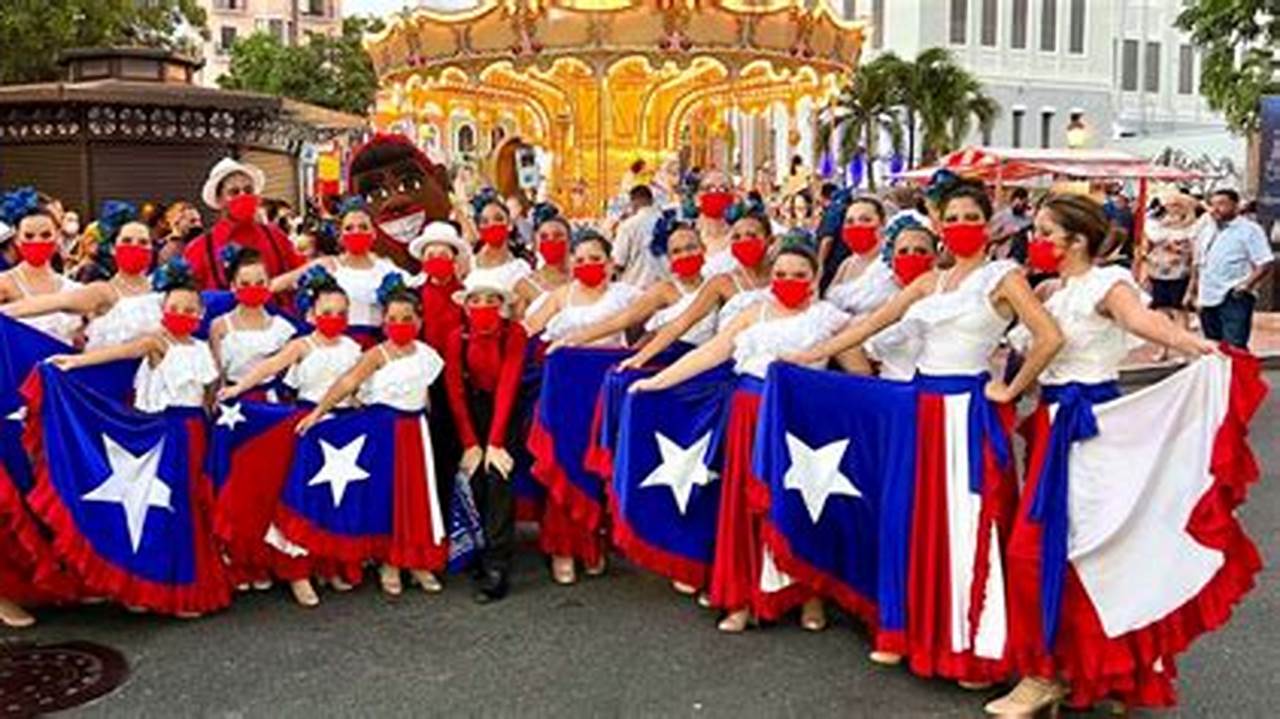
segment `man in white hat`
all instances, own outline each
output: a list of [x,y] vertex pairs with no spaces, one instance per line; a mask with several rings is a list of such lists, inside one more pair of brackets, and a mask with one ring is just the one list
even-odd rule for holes
[[201,289],[226,289],[229,285],[220,257],[223,248],[231,243],[258,251],[263,257],[270,275],[275,276],[301,266],[305,260],[296,251],[286,235],[278,227],[260,221],[258,214],[265,177],[262,171],[254,165],[240,162],[232,158],[223,158],[214,165],[202,188],[202,198],[205,204],[219,213],[218,219],[208,231],[191,242],[183,254],[190,264]]
[[514,547],[514,502],[510,479],[515,463],[507,448],[516,438],[516,422],[512,419],[523,370],[527,336],[521,324],[510,317],[511,295],[503,287],[502,278],[491,270],[477,269],[468,274],[465,285],[453,298],[463,309],[465,321],[448,335],[445,346],[445,385],[462,454],[458,472],[468,478],[482,518],[485,543],[481,553],[479,570],[475,576],[475,600],[483,604],[501,599],[508,593],[510,568]]

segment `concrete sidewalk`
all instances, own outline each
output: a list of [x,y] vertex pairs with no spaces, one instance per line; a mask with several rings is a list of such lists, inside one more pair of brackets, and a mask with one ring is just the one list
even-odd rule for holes
[[[1182,366],[1185,362],[1184,358],[1177,356],[1170,357],[1163,360],[1159,359],[1160,348],[1152,345],[1146,345],[1133,351],[1130,355],[1122,371],[1122,376],[1125,381],[1143,382],[1157,379]],[[1251,336],[1250,351],[1262,359],[1265,368],[1280,368],[1280,312],[1255,313],[1253,331]]]

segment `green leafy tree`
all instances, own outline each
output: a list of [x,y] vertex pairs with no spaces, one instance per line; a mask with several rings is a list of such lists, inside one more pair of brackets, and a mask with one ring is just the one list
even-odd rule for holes
[[999,112],[999,104],[983,91],[980,80],[956,63],[950,52],[942,48],[931,48],[923,51],[910,64],[906,91],[907,97],[908,125],[914,137],[915,127],[920,127],[921,159],[924,164],[932,163],[943,154],[959,148],[976,124],[984,133],[990,130]]
[[62,76],[57,61],[61,52],[76,47],[132,46],[167,48],[190,53],[196,49],[195,41],[205,33],[205,14],[196,0],[0,0],[0,84],[26,83],[56,80]]
[[334,37],[309,32],[306,42],[297,46],[284,45],[274,34],[258,33],[238,41],[232,46],[229,72],[218,79],[220,86],[227,89],[246,90],[283,96],[354,114],[365,114],[373,101],[377,86],[377,77],[370,59],[362,46],[363,33],[380,31],[382,24],[377,18],[350,17],[344,20],[341,34]]
[[1223,113],[1232,129],[1248,133],[1258,129],[1260,96],[1269,92],[1280,92],[1274,80],[1273,54],[1280,45],[1280,8],[1275,0],[1198,0],[1184,9],[1177,19],[1177,26],[1191,35],[1192,42],[1202,51],[1201,74],[1201,91],[1212,108]]
[[[839,165],[845,166],[859,153],[864,152],[868,158],[878,157],[878,148],[882,134],[888,135],[894,153],[902,151],[903,131],[898,110],[906,104],[906,89],[910,74],[910,65],[892,53],[885,53],[857,70],[840,90],[829,107],[828,118],[819,125],[819,145],[825,153],[831,151],[833,138],[840,138],[836,154]],[[875,190],[874,163],[868,162],[866,168],[868,187]]]

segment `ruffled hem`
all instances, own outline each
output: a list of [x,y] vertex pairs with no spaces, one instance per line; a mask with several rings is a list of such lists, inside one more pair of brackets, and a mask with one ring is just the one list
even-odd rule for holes
[[833,601],[847,612],[859,618],[874,635],[878,624],[877,606],[874,601],[866,597],[835,577],[802,560],[793,552],[787,539],[771,522],[766,521],[762,527],[762,535],[765,545],[773,555],[774,561],[779,569],[791,577],[799,584],[810,589],[820,597]]
[[0,543],[3,547],[3,561],[7,569],[4,579],[0,584],[0,595],[24,606],[33,606],[71,602],[81,595],[80,582],[62,563],[7,472],[0,466]]
[[191,510],[193,514],[193,552],[195,556],[195,577],[188,586],[168,585],[139,578],[124,571],[101,557],[81,533],[54,486],[43,453],[43,438],[40,431],[43,392],[37,373],[22,388],[28,403],[30,424],[23,440],[32,459],[36,483],[28,498],[32,510],[53,531],[53,549],[81,578],[83,585],[89,592],[108,596],[126,605],[140,607],[162,614],[201,614],[225,608],[231,601],[231,589],[220,560],[212,548],[211,536],[203,539],[200,517],[212,508],[212,486],[201,476],[191,486]]
[[391,541],[390,535],[351,537],[341,536],[325,531],[282,504],[276,510],[274,522],[279,530],[290,542],[307,548],[308,552],[318,561],[331,560],[339,563],[371,561],[386,562]]
[[[1255,586],[1255,577],[1262,567],[1260,555],[1233,512],[1245,500],[1249,486],[1259,480],[1259,467],[1248,442],[1248,425],[1269,392],[1258,359],[1238,350],[1223,348],[1232,359],[1232,375],[1227,414],[1214,439],[1210,463],[1213,482],[1193,511],[1186,530],[1198,543],[1222,551],[1225,563],[1197,595],[1163,618],[1143,628],[1112,638],[1105,637],[1077,579],[1070,582],[1071,592],[1080,596],[1066,612],[1052,661],[1042,653],[1026,653],[1018,658],[1024,671],[1053,668],[1069,682],[1072,706],[1087,706],[1107,698],[1119,698],[1132,707],[1162,707],[1175,705],[1176,655],[1186,650],[1197,638],[1226,624],[1240,600]],[[1072,631],[1073,627],[1092,627],[1097,631]]]
[[565,509],[551,501],[544,506],[538,540],[538,547],[541,552],[549,556],[565,556],[574,558],[589,566],[597,566],[605,555],[604,538],[597,533],[587,530],[580,524],[571,521]]
[[609,497],[611,516],[615,519],[612,528],[612,540],[615,547],[632,562],[638,566],[668,579],[701,589],[709,582],[710,563],[697,561],[662,549],[648,542],[632,529],[618,505],[615,494],[610,490]]
[[531,475],[546,488],[549,500],[562,507],[570,520],[582,524],[587,531],[594,532],[600,527],[603,511],[599,499],[591,496],[573,484],[557,460],[554,438],[541,421],[539,410],[535,406],[533,423],[529,431],[527,446],[534,459]]

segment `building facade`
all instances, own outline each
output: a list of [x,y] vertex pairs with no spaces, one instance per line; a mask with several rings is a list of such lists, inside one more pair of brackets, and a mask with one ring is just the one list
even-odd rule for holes
[[205,86],[216,86],[218,77],[228,71],[231,46],[238,40],[258,32],[272,33],[288,45],[305,41],[308,33],[339,34],[342,26],[342,0],[198,0],[198,4],[206,11],[210,38],[203,43],[203,57],[205,64],[196,81]]
[[[995,126],[986,137],[975,131],[972,143],[1016,147],[1043,147],[1123,145],[1131,138],[1150,138],[1144,146],[1155,147],[1162,137],[1174,138],[1185,133],[1226,133],[1224,119],[1212,112],[1199,92],[1199,55],[1185,35],[1173,26],[1184,0],[891,0],[843,0],[842,10],[849,16],[867,18],[874,26],[867,59],[887,49],[908,58],[929,47],[946,47],[981,80],[1001,107]],[[1068,127],[1077,128],[1068,142]]]

